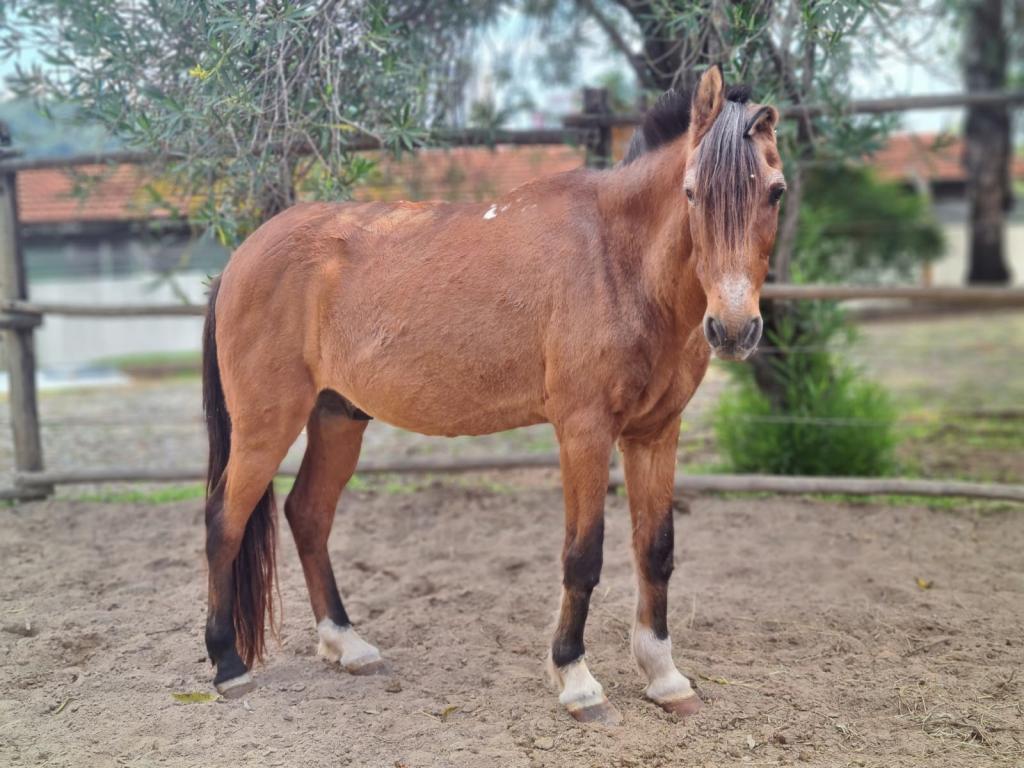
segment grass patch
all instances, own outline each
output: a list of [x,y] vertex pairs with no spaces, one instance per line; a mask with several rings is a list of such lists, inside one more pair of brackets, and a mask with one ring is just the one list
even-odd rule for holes
[[730,473],[730,467],[725,463],[721,461],[679,461],[677,464],[677,474],[684,476],[691,475],[726,474]]
[[135,489],[68,495],[69,500],[94,503],[122,503],[145,504],[160,504],[201,499],[205,498],[205,486],[198,484],[172,485],[149,489]]
[[126,354],[102,358],[96,361],[97,364],[120,368],[129,367],[152,367],[164,365],[193,365],[198,369],[201,364],[201,353],[196,350],[180,351],[150,352]]
[[708,492],[706,495],[728,500],[779,500],[785,498],[795,498],[810,501],[826,502],[860,507],[871,506],[923,507],[933,511],[944,511],[949,512],[968,511],[983,514],[999,514],[1024,511],[1024,503],[1017,502],[948,496],[943,497],[918,496],[907,494],[875,494],[871,495],[827,493],[789,494],[785,495],[769,492]]
[[295,477],[286,477],[278,476],[273,481],[275,493],[280,496],[286,495],[290,492],[294,485],[295,481]]
[[201,352],[194,350],[184,351],[152,352],[121,355],[95,360],[97,365],[113,367],[131,376],[145,378],[167,377],[174,378],[192,378],[201,375]]

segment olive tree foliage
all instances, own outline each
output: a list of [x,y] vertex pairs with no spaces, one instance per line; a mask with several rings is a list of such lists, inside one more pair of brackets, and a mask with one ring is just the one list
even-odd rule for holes
[[32,96],[42,106],[71,103],[82,121],[101,124],[127,148],[155,154],[154,166],[178,203],[185,199],[189,218],[227,245],[234,245],[263,220],[293,203],[299,193],[319,199],[343,199],[372,166],[356,149],[371,139],[398,153],[428,139],[431,127],[449,117],[461,97],[464,53],[472,31],[497,11],[497,0],[452,3],[411,0],[0,0],[0,55],[16,57],[23,52],[38,52],[42,62],[16,71],[7,84],[19,96]]

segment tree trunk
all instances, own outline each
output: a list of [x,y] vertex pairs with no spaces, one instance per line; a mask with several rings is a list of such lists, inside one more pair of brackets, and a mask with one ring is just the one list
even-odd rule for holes
[[[1008,109],[1003,106],[969,107],[966,118],[964,163],[967,176],[967,192],[970,220],[969,283],[1009,283],[1010,277],[1004,251],[1004,214],[1012,199],[1009,170],[1011,162],[1010,135],[1010,119]],[[962,56],[964,79],[968,91],[1000,89],[1006,85],[1007,43],[1003,27],[1003,0],[969,0],[965,5],[966,29]]]

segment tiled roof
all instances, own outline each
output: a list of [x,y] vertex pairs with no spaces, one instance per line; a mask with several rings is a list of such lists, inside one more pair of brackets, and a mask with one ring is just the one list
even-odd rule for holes
[[[870,162],[883,178],[896,180],[942,182],[965,182],[965,174],[962,162],[964,147],[962,138],[948,134],[897,134],[890,137],[889,141],[871,157]],[[1015,178],[1024,178],[1024,158],[1017,154],[1014,158],[1012,173]]]
[[[559,145],[543,146],[501,146],[494,149],[482,147],[424,150],[401,159],[383,158],[369,182],[355,191],[357,200],[432,199],[487,201],[531,179],[576,168],[584,161],[581,148]],[[63,170],[32,170],[18,173],[18,190],[21,221],[29,224],[124,221],[168,216],[168,207],[160,205],[146,185],[141,167],[130,165],[81,167],[73,174]],[[893,136],[869,161],[884,178],[938,182],[963,181],[964,174],[960,161],[963,149],[960,138],[939,135],[905,134]],[[1024,158],[1015,158],[1014,176],[1024,179]],[[75,196],[76,188],[89,193],[83,196]],[[184,205],[179,197],[176,204],[179,209]]]
[[166,206],[162,206],[147,186],[144,171],[140,166],[124,164],[113,166],[81,166],[73,171],[61,169],[28,170],[17,173],[17,187],[20,221],[31,224],[133,220],[147,218],[166,217],[169,212]]

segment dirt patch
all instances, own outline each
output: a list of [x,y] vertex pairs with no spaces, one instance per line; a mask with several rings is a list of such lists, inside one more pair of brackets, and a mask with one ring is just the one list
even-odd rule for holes
[[354,678],[318,661],[304,585],[289,535],[283,534],[280,566],[285,612],[280,644],[258,676],[261,687],[245,701],[177,704],[172,692],[211,690],[202,641],[205,591],[200,504],[126,505],[54,501],[1,510],[0,733],[0,765],[504,766],[817,765],[827,766],[1020,765],[1024,757],[1024,680],[1024,517],[1018,512],[988,515],[797,501],[698,500],[680,517],[670,619],[679,663],[709,703],[701,715],[682,724],[646,703],[627,648],[634,594],[624,498],[609,498],[606,564],[586,634],[591,667],[625,717],[620,728],[578,726],[560,709],[541,672],[559,589],[560,495],[556,489],[519,489],[515,494],[439,486],[413,494],[351,493],[338,513],[331,551],[350,612],[394,666],[392,677]]

